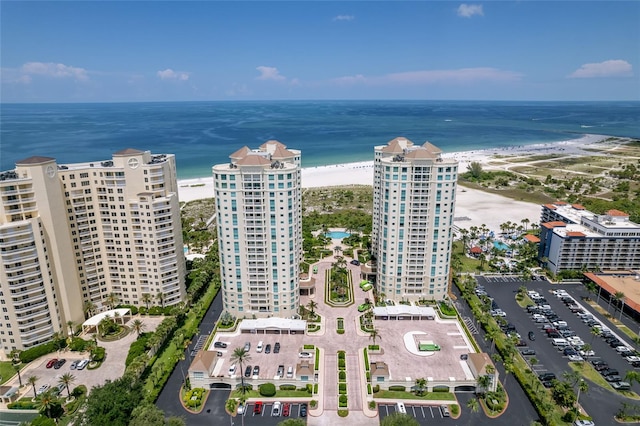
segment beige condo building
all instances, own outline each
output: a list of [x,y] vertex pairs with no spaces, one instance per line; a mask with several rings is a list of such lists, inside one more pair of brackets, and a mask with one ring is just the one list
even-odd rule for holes
[[457,160],[443,158],[441,150],[428,142],[418,146],[406,138],[398,137],[383,145],[375,147],[372,249],[377,259],[376,287],[379,293],[384,293],[386,299],[413,301],[423,299],[442,300],[448,292],[449,270],[453,237],[453,225],[458,164]]
[[301,154],[299,150],[288,149],[280,142],[271,139],[254,150],[244,147],[230,155],[230,163],[214,165],[212,169],[214,182],[217,216],[220,264],[224,309],[236,317],[290,317],[297,314],[299,303],[299,269],[302,252],[301,195]]
[[55,332],[69,333],[67,322],[71,321],[77,326],[85,320],[85,306],[94,305],[96,312],[108,310],[107,295],[114,293],[121,304],[143,305],[142,295],[147,292],[166,305],[174,305],[183,300],[185,293],[185,267],[177,186],[175,159],[173,155],[154,155],[147,151],[127,149],[114,153],[111,160],[61,165],[54,158],[34,156],[17,162],[15,169],[0,173],[0,345],[0,352],[7,354],[13,349],[26,349],[49,341]]

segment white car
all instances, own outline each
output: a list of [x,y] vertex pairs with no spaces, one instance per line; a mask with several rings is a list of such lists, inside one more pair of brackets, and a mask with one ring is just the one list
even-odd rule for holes
[[581,357],[582,356],[577,355],[571,355],[567,358],[571,361],[576,362],[580,362],[585,360]]
[[36,395],[40,395],[44,393],[50,389],[50,385],[49,384],[45,384],[45,385],[40,386],[36,392]]
[[242,415],[246,412],[246,408],[247,408],[246,404],[239,403],[237,410],[237,414]]
[[299,355],[300,358],[312,358],[313,356],[314,355],[310,352],[300,352]]
[[635,356],[631,355],[624,358],[630,363],[635,362],[640,362],[640,358],[639,356]]
[[593,421],[587,420],[575,420],[574,425],[575,426],[595,426],[595,424]]
[[623,354],[631,353],[632,351],[628,347],[624,346],[619,346],[614,349],[618,352],[618,353]]
[[595,356],[595,352],[593,350],[589,350],[585,351],[586,350],[580,350],[579,353],[582,357],[591,357]]
[[273,403],[272,411],[271,412],[271,416],[278,417],[281,415],[281,402],[277,401]]

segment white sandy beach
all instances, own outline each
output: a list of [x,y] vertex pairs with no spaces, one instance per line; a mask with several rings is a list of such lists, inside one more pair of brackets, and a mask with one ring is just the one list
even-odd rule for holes
[[[467,228],[484,224],[493,230],[499,230],[499,224],[509,221],[518,223],[526,218],[532,223],[538,223],[540,215],[540,206],[537,204],[515,201],[505,197],[476,190],[466,189],[459,187],[457,195],[455,222],[459,227]],[[584,148],[608,138],[608,136],[594,135],[586,135],[582,138],[567,141],[514,147],[449,153],[443,153],[444,157],[458,159],[460,173],[467,171],[467,166],[472,162],[478,162],[486,166],[494,156],[519,156],[549,154],[586,155]],[[373,161],[366,161],[325,166],[302,168],[302,187],[307,188],[349,185],[373,185]],[[186,202],[198,199],[211,198],[214,194],[212,176],[178,181],[180,201]]]

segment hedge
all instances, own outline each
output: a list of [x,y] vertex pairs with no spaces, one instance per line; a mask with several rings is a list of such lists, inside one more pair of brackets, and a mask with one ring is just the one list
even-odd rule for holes
[[69,345],[69,349],[72,351],[82,352],[85,351],[87,346],[89,345],[90,341],[82,339],[83,338],[77,337],[73,337],[71,344]]
[[148,339],[149,333],[142,333],[138,339],[131,344],[125,363],[125,366],[129,366],[134,359],[140,355],[144,354],[146,351],[146,346]]
[[40,357],[50,353],[55,352],[58,348],[62,348],[66,347],[66,340],[62,339],[57,342],[50,342],[27,349],[21,352],[19,356],[21,362],[26,364]]
[[339,359],[338,362],[338,367],[341,369],[345,369],[346,364],[344,359]]
[[93,355],[93,361],[98,362],[100,362],[104,360],[106,356],[106,351],[104,347],[99,346],[94,350]]
[[283,385],[279,386],[279,389],[284,391],[289,390],[296,390],[296,386],[294,385]]
[[406,387],[404,386],[398,385],[394,385],[389,387],[389,391],[398,391],[402,392],[406,391]]
[[339,381],[345,381],[346,379],[346,372],[344,371],[340,371],[339,374]]
[[346,394],[347,390],[347,386],[346,383],[339,383],[339,394]]
[[276,388],[274,384],[272,383],[265,383],[259,386],[259,392],[261,396],[267,397],[271,397],[275,395],[276,393]]

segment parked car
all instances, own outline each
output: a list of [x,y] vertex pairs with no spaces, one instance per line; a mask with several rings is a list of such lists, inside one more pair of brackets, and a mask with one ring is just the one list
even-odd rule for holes
[[247,406],[245,405],[247,404],[240,403],[238,406],[237,410],[237,414],[242,415],[244,415],[246,411]]
[[262,413],[263,403],[260,401],[256,401],[254,406],[253,413],[255,415],[259,415]]
[[313,356],[314,355],[310,352],[300,352],[299,355],[300,358],[312,358]]
[[282,410],[282,414],[284,417],[288,417],[290,414],[290,403],[284,403],[283,406]]
[[351,259],[350,264],[357,266],[358,266],[360,265],[360,261],[359,261],[355,259],[353,260],[352,261]]
[[62,358],[64,359],[60,359],[55,363],[53,368],[55,369],[59,369],[66,363],[66,359]]
[[611,383],[613,382],[617,382],[622,381],[622,377],[619,375],[609,375],[605,377],[605,379],[606,381]]
[[278,368],[277,372],[277,376],[281,378],[284,376],[284,365],[279,365]]
[[40,386],[36,392],[36,395],[40,395],[48,391],[50,387],[50,385],[49,384],[45,384],[41,386]]
[[274,346],[273,352],[275,353],[273,354],[276,354],[280,352],[280,343],[278,342],[276,342]]
[[258,376],[260,371],[260,367],[257,365],[253,367],[253,374],[254,376]]
[[54,386],[54,387],[51,391],[54,396],[57,396],[62,392],[66,385],[63,383],[59,383],[58,385]]
[[450,414],[448,405],[444,404],[440,406],[442,413],[443,417],[450,417]]
[[246,369],[245,367],[244,377],[247,378],[251,377],[252,367],[251,365],[247,365]]
[[541,381],[550,381],[556,379],[556,375],[555,374],[550,372],[545,372],[547,373],[543,373],[538,376]]
[[82,361],[80,360],[74,360],[70,365],[70,369],[72,370],[76,369],[77,365]]
[[219,341],[218,341],[214,343],[214,348],[227,348],[227,343]]
[[271,353],[271,344],[267,344],[265,347],[264,353],[267,354]]
[[619,390],[630,390],[631,386],[631,384],[627,382],[616,382],[611,384],[614,389]]
[[535,333],[533,331],[529,331],[528,334],[528,336],[529,340],[534,341],[535,341]]
[[306,403],[302,403],[300,406],[300,408],[299,413],[300,417],[306,417],[307,415],[307,405]]
[[82,370],[89,364],[90,360],[88,359],[84,359],[78,363],[76,369],[78,370]]
[[587,420],[575,420],[573,424],[575,425],[573,426],[595,426],[595,424],[593,421]]
[[521,350],[522,355],[529,356],[537,355],[536,354],[535,350],[529,348],[525,348]]
[[54,359],[51,359],[47,362],[46,367],[47,369],[54,367],[54,366],[58,360],[57,358],[52,358]]
[[273,404],[271,414],[272,417],[279,417],[281,413],[281,402],[277,401],[276,400]]
[[247,342],[244,344],[244,348],[243,348],[245,352],[249,352],[251,347],[251,343],[249,342]]

